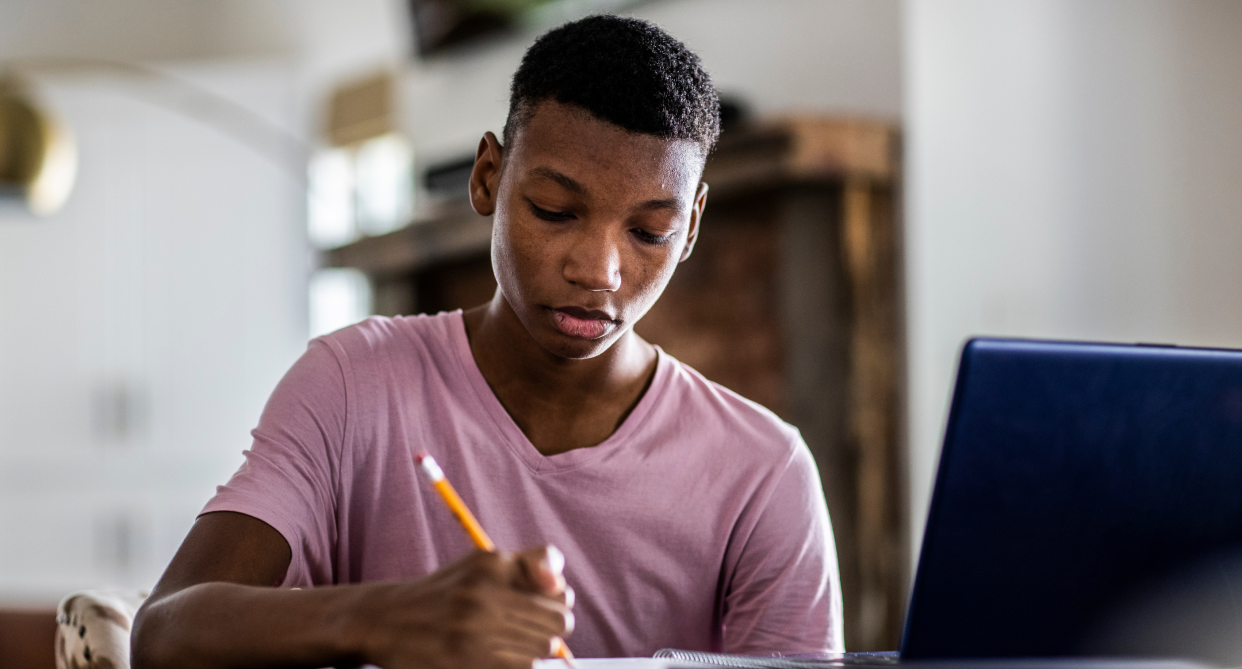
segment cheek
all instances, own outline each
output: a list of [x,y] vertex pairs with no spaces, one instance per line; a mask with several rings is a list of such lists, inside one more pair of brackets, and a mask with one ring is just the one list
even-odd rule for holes
[[498,284],[507,297],[521,300],[522,296],[537,279],[541,263],[548,261],[546,244],[541,244],[526,231],[518,221],[497,219],[494,228],[492,250],[492,261],[495,277]]
[[491,249],[491,257],[494,276],[498,285],[506,295],[512,295],[516,288],[515,283],[517,272],[515,267],[516,261],[507,225],[503,224],[498,215],[493,224],[493,233]]
[[660,296],[676,269],[683,245],[679,243],[666,248],[661,248],[638,254],[637,261],[633,265],[636,269],[631,279],[631,285],[634,291],[634,298],[632,302],[632,308],[641,312],[633,318],[641,318]]

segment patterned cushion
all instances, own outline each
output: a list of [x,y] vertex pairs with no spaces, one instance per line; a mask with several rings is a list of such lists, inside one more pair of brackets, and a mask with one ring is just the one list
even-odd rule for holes
[[109,590],[89,590],[72,594],[63,599],[58,606],[55,648],[57,669],[130,669],[130,633],[133,617],[148,593],[137,591]]

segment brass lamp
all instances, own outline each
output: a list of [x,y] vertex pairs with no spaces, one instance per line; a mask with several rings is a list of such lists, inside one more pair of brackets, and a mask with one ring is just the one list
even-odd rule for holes
[[76,175],[77,162],[76,147],[71,133],[34,101],[21,81],[13,77],[0,78],[0,199],[16,199],[24,202],[31,212],[41,216],[49,216],[59,210],[70,194]]

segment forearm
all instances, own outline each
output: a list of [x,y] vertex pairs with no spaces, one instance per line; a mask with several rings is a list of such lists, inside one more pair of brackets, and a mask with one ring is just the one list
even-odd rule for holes
[[135,669],[197,669],[349,666],[370,663],[393,669],[527,668],[550,651],[552,638],[571,632],[572,619],[560,567],[550,572],[547,549],[532,549],[519,555],[477,551],[420,579],[289,590],[265,585],[279,582],[291,563],[288,545],[279,533],[261,521],[240,514],[217,513],[201,516],[150,598],[134,618],[131,664]]
[[132,666],[136,669],[203,669],[257,667],[320,667],[358,663],[364,660],[364,627],[357,618],[368,587],[361,585],[326,587],[300,591],[213,582],[199,584],[148,602],[136,616],[132,640]]

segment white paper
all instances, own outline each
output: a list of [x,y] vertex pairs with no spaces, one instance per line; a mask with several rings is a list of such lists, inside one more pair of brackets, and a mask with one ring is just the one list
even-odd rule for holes
[[[664,658],[659,659],[651,658],[580,658],[573,661],[581,669],[671,669],[678,667],[694,666],[694,664],[672,659]],[[545,659],[535,661],[535,669],[567,669],[566,663],[559,659]]]
[[[574,661],[579,669],[675,669],[704,666],[677,660],[665,658],[661,659],[647,658],[581,658]],[[536,660],[534,665],[535,669],[567,669],[566,663],[559,659]],[[365,665],[359,669],[382,669],[373,665]]]

